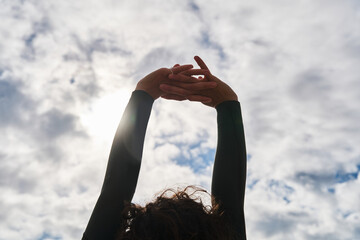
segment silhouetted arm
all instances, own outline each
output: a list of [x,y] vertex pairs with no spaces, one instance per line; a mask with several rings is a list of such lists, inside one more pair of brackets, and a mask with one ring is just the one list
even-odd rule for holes
[[144,140],[147,126],[154,100],[147,92],[140,90],[134,91],[124,112],[114,138],[109,158],[105,177],[101,192],[82,239],[86,240],[101,239],[105,240],[114,238],[121,225],[121,213],[124,207],[124,201],[131,202],[136,188],[141,162]]
[[229,222],[239,234],[241,239],[246,239],[246,232],[244,216],[244,202],[246,175],[246,150],[244,132],[240,104],[238,101],[226,101],[216,106],[217,113],[218,133],[218,141],[212,179],[212,195],[214,195],[216,200],[221,203],[221,209],[224,211],[226,218]]

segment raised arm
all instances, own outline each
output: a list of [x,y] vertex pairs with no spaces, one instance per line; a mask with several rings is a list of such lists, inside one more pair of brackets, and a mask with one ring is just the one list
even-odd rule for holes
[[124,112],[114,138],[109,157],[106,173],[101,192],[94,209],[82,239],[114,239],[117,232],[121,224],[121,213],[124,207],[124,201],[131,201],[135,191],[140,168],[142,155],[144,138],[154,99],[147,93],[141,90],[137,90],[133,92],[129,102]]
[[246,150],[243,125],[239,101],[225,101],[216,106],[217,113],[218,133],[218,141],[212,179],[212,194],[220,204],[221,207],[230,223],[239,234],[242,237],[239,239],[246,239],[246,233],[244,213],[244,200],[246,176]]
[[202,59],[196,56],[195,59],[201,69],[208,71],[202,81],[216,83],[217,87],[210,89],[200,90],[191,85],[182,81],[180,74],[176,76],[172,77],[173,82],[159,86],[168,94],[161,97],[168,99],[181,100],[186,99],[188,94],[196,94],[211,98],[212,101],[202,103],[208,106],[216,108],[217,113],[218,131],[218,142],[213,172],[212,187],[212,194],[220,205],[229,223],[239,235],[240,239],[246,239],[245,223],[244,218],[244,200],[246,176],[246,151],[243,125],[240,106],[236,93],[226,84],[219,79],[212,75]]

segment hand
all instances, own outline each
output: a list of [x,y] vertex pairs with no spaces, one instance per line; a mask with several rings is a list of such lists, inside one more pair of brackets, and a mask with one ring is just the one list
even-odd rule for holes
[[[172,82],[171,78],[175,76],[183,82],[193,85],[192,88],[197,89],[206,89],[216,87],[216,84],[210,83],[209,82],[203,83],[198,79],[191,75],[205,75],[203,74],[209,71],[201,69],[191,69],[194,67],[191,65],[181,65],[177,64],[171,69],[166,68],[162,68],[155,71],[149,74],[139,81],[137,85],[135,90],[143,90],[153,97],[154,101],[161,96],[165,95],[167,94],[160,89],[160,84],[164,83],[168,83],[168,84]],[[209,102],[212,100],[208,97],[201,96],[191,93],[190,91],[186,91],[187,98],[182,99],[183,101],[187,99],[191,101]]]
[[155,100],[165,93],[160,90],[159,85],[163,82],[168,81],[168,75],[172,73],[176,74],[189,69],[193,68],[193,66],[191,65],[178,65],[178,66],[171,69],[165,68],[161,68],[149,74],[142,79],[138,82],[135,90],[143,90],[153,97],[154,101]]
[[216,83],[217,87],[209,89],[199,88],[194,84],[190,84],[183,81],[182,73],[172,75],[170,78],[174,80],[160,85],[160,89],[168,94],[160,96],[167,99],[178,100],[183,100],[187,98],[188,94],[202,96],[211,98],[211,102],[201,102],[204,104],[211,107],[215,107],[222,102],[227,101],[233,100],[238,101],[238,98],[235,92],[229,86],[213,75],[210,72],[208,68],[201,58],[197,56],[193,57],[202,70],[206,70],[204,73],[205,79],[200,78],[199,80],[203,83]]
[[[172,85],[176,80],[179,82],[184,82],[189,85],[191,85],[191,89],[196,90],[201,90],[214,88],[218,85],[214,82],[205,81],[205,79],[201,77],[197,78],[191,76],[194,75],[205,75],[209,71],[205,69],[189,69],[191,70],[186,70],[177,74],[169,74],[169,80],[160,84],[160,90],[168,85]],[[178,90],[180,94],[165,94],[161,95],[162,98],[181,101],[185,100],[202,102],[203,103],[208,103],[212,101],[211,98],[196,94],[191,91],[184,89],[179,88]],[[173,68],[180,66],[179,64],[175,64]]]

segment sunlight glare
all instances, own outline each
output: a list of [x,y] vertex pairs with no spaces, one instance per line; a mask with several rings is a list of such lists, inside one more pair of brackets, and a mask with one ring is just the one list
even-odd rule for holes
[[120,90],[106,95],[100,98],[96,101],[94,103],[87,113],[81,117],[81,121],[87,129],[88,133],[99,140],[111,141],[115,133],[117,127],[120,121],[122,115],[129,100],[131,95],[131,91],[127,89],[120,89]]

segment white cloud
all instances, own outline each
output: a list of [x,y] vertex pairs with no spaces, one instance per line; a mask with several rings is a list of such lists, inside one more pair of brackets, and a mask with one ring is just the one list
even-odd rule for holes
[[[140,78],[159,67],[169,67],[176,63],[194,63],[192,56],[198,55],[203,57],[214,74],[227,83],[238,93],[242,108],[248,152],[251,156],[248,166],[248,184],[245,207],[248,235],[248,239],[352,239],[360,237],[358,200],[360,196],[358,172],[360,163],[358,103],[360,99],[360,45],[359,18],[360,6],[358,1],[313,1],[289,2],[280,0],[243,2],[239,1],[169,1],[108,1],[4,1],[0,10],[0,141],[1,239],[19,239],[25,236],[30,239],[79,239],[86,225],[101,187],[113,135],[132,90]],[[143,203],[152,199],[155,193],[177,184],[199,184],[210,190],[212,166],[206,158],[215,150],[217,134],[216,111],[198,103],[162,101],[155,101],[146,136],[142,167],[134,200]]]

